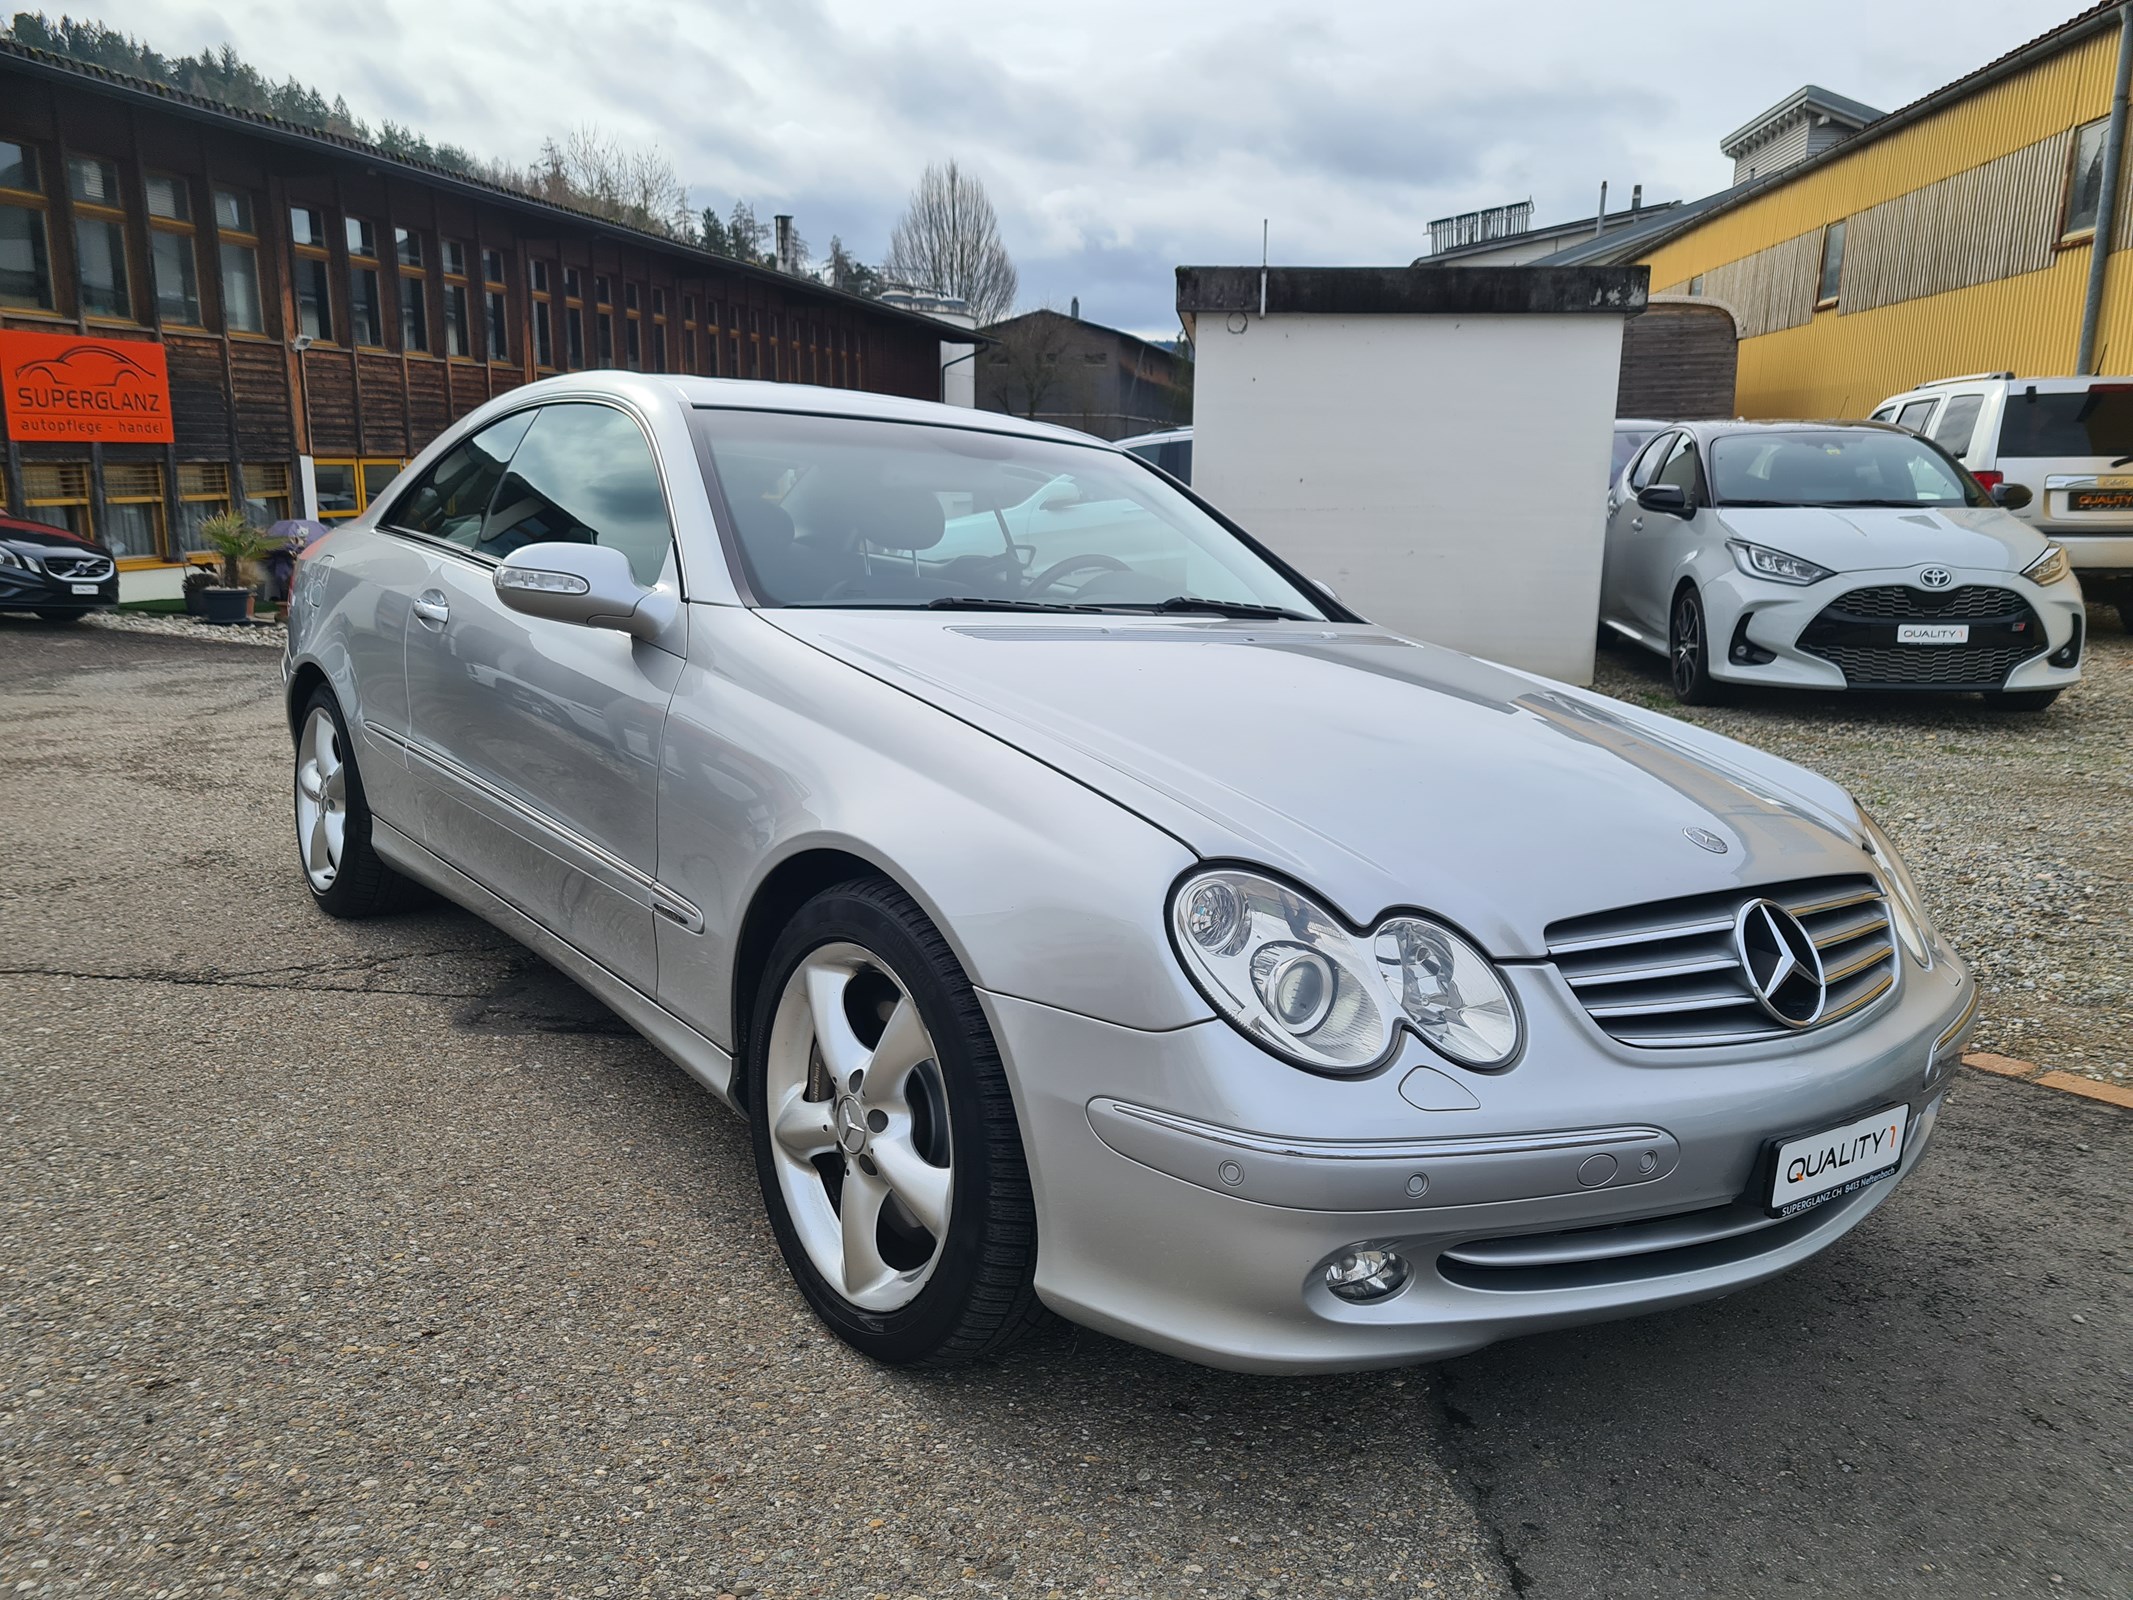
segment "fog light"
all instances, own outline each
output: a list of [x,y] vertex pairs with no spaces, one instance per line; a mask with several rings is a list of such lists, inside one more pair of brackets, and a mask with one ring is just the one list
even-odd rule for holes
[[1398,1253],[1379,1247],[1358,1245],[1344,1252],[1325,1269],[1326,1288],[1337,1297],[1355,1303],[1371,1302],[1391,1295],[1404,1286],[1410,1275],[1409,1264]]

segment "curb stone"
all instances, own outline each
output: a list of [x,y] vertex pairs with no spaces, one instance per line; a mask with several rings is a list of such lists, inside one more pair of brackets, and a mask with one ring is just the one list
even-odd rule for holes
[[1987,1052],[1971,1052],[1962,1058],[1963,1064],[1977,1070],[2102,1102],[2123,1109],[2133,1110],[2133,1088],[2110,1084],[2064,1071],[2047,1071],[2035,1063]]

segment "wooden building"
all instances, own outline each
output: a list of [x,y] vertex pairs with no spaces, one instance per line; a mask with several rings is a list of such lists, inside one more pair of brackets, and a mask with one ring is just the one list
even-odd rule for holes
[[92,533],[119,552],[130,598],[170,592],[207,516],[240,505],[260,523],[287,516],[352,517],[446,424],[501,392],[549,374],[600,367],[803,382],[938,399],[944,324],[802,278],[742,263],[351,141],[0,40],[0,419],[7,437],[0,500],[7,512]]
[[1192,421],[1192,365],[1183,355],[1128,333],[1045,308],[1002,321],[982,330],[992,344],[977,357],[975,396],[977,408],[1048,422],[1111,440],[1181,426]]

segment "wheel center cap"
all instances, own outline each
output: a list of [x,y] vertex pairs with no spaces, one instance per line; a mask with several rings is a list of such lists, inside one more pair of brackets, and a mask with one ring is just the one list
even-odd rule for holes
[[833,1122],[839,1147],[848,1155],[857,1155],[865,1148],[868,1136],[864,1114],[857,1102],[850,1098],[840,1097],[833,1113]]

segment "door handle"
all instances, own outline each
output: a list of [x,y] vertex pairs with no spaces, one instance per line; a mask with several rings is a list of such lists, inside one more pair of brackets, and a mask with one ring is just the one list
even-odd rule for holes
[[418,597],[412,604],[412,610],[418,618],[440,629],[448,623],[450,614],[448,605],[440,592],[429,591]]
[[[1634,531],[1641,531],[1644,526],[1644,519],[1640,516],[1631,518],[1629,526]],[[418,612],[420,608],[418,602]]]

